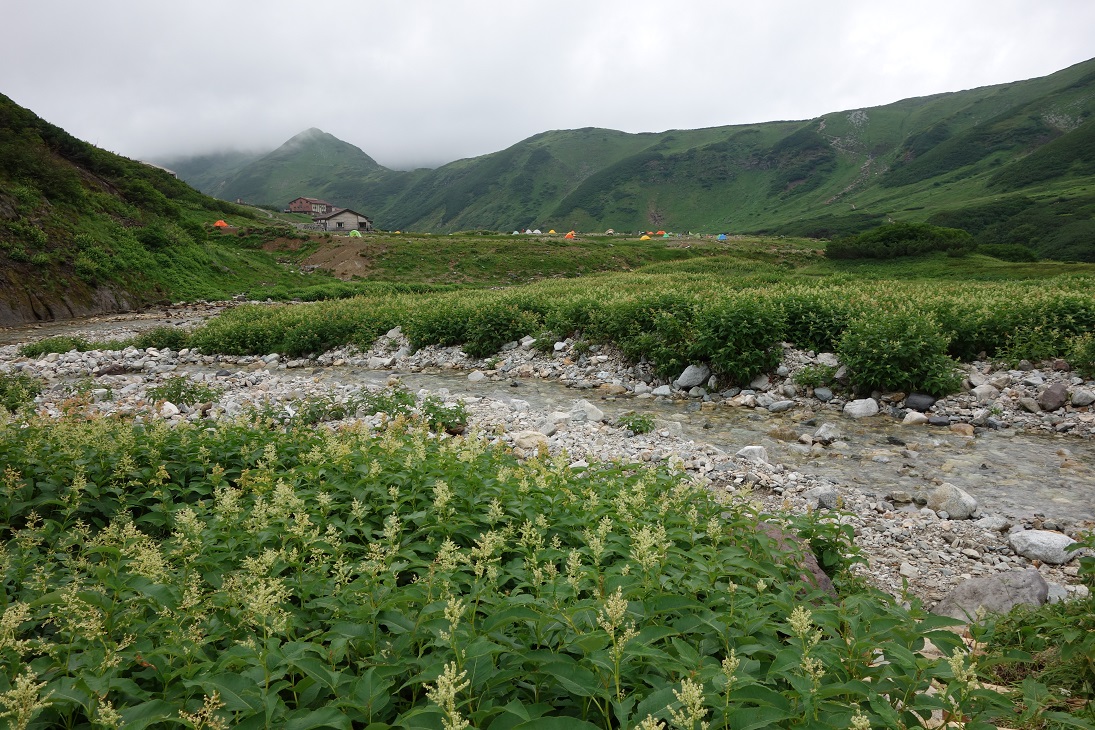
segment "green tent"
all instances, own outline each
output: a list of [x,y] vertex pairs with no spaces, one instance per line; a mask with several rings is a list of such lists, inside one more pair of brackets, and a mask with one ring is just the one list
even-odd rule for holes
[[356,230],[352,230],[349,235],[351,236],[349,237],[356,237],[360,238],[362,236],[361,235],[360,231]]

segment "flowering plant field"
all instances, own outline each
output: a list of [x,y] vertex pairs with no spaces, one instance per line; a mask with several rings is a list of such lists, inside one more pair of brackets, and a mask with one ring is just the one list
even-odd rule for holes
[[[778,534],[805,535],[814,547],[841,556],[837,569],[856,561],[850,529],[835,520],[761,515],[747,493],[730,498],[672,471],[611,464],[571,470],[565,459],[534,458],[523,463],[475,435],[454,438],[398,417],[385,429],[279,424],[257,416],[211,428],[77,419],[0,422],[0,456],[4,469],[0,712],[11,727],[560,728],[711,728],[916,726],[935,709],[979,727],[1012,709],[1000,694],[979,687],[963,641],[915,603],[910,609],[838,572],[839,597],[827,594],[806,577],[797,548]],[[928,638],[950,658],[933,659],[920,653]]]

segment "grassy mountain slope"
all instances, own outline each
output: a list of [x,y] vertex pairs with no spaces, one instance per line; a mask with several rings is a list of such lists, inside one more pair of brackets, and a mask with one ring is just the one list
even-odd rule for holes
[[243,167],[219,195],[281,206],[297,195],[319,195],[373,216],[380,228],[442,232],[475,229],[508,230],[515,228],[604,230],[672,229],[827,236],[859,231],[887,220],[923,221],[938,215],[958,220],[978,216],[1002,195],[1021,195],[1033,203],[1016,224],[1021,233],[987,235],[982,243],[1020,242],[1047,256],[1095,261],[1091,210],[1095,194],[1089,187],[1095,163],[1095,59],[1042,78],[899,101],[885,106],[836,112],[812,120],[635,134],[593,128],[544,132],[496,153],[457,161],[431,171],[396,172],[379,167],[360,150],[312,129],[309,145],[288,143],[280,151]]
[[[384,178],[392,173],[356,147],[313,127],[297,135],[272,152],[248,163],[225,180],[221,189],[208,191],[223,199],[240,200],[283,207],[291,200],[302,195],[313,197],[341,199],[345,195],[342,186],[348,181],[353,181],[355,194],[362,184],[375,178]],[[354,196],[355,204],[363,202]],[[355,207],[347,203],[342,203],[348,207]]]
[[264,233],[224,235],[210,225],[220,217],[253,228],[253,212],[202,194],[160,169],[118,156],[77,139],[0,94],[0,325],[128,309],[147,302],[181,298],[223,297],[259,281],[294,280],[268,253],[257,249]]

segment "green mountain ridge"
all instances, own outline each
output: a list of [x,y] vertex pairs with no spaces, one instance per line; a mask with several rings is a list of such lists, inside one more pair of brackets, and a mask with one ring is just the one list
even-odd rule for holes
[[[115,155],[78,139],[0,94],[0,326],[133,309],[143,305],[176,299],[225,298],[259,282],[302,283],[306,278],[288,270],[260,247],[266,238],[284,234],[286,230],[254,227],[255,212],[202,194],[163,169]],[[242,227],[222,232],[212,224],[223,217]],[[226,158],[219,169],[206,167],[222,176],[229,162]]]
[[979,209],[1005,195],[1023,194],[1050,221],[1049,228],[1019,240],[1045,256],[1095,260],[1095,244],[1080,245],[1077,232],[1063,249],[1057,233],[1066,225],[1047,209],[1062,197],[1071,200],[1068,225],[1095,234],[1086,211],[1095,201],[1095,145],[1090,121],[1095,110],[1095,58],[1042,78],[902,100],[888,105],[834,112],[815,119],[635,134],[597,128],[545,131],[497,152],[428,169],[397,171],[380,166],[360,149],[318,130],[308,130],[261,159],[239,159],[234,172],[226,157],[208,161],[205,169],[196,161],[164,161],[199,189],[218,197],[280,207],[299,195],[319,197],[370,215],[380,228],[439,232],[540,228],[631,231],[661,228],[683,231],[792,234],[825,237],[859,231],[887,220],[921,221],[967,209]]

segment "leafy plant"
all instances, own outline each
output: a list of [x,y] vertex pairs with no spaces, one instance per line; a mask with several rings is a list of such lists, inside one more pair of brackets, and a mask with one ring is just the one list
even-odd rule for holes
[[41,391],[42,383],[39,379],[25,373],[0,373],[0,406],[10,412],[14,413],[31,404]]
[[1095,378],[1095,334],[1087,333],[1073,338],[1069,344],[1069,360],[1072,366],[1088,378]]
[[85,351],[91,348],[90,342],[82,338],[70,336],[57,336],[46,338],[20,346],[19,354],[26,357],[38,358],[44,355],[53,353],[62,354],[72,351]]
[[898,306],[851,323],[841,339],[838,349],[840,360],[848,367],[853,384],[863,390],[917,390],[936,395],[944,395],[959,389],[960,380],[956,373],[956,363],[946,354],[949,338],[943,334],[931,316],[907,306]]
[[793,378],[794,382],[805,387],[814,388],[827,386],[831,383],[837,371],[836,366],[820,365],[807,365],[796,372]]
[[621,415],[617,420],[618,425],[637,434],[644,434],[653,431],[655,427],[655,423],[654,419],[651,415],[632,412]]
[[133,338],[132,345],[140,350],[148,348],[180,350],[189,346],[189,333],[184,329],[178,327],[164,326],[159,326],[141,332]]
[[148,388],[147,393],[148,399],[155,402],[162,401],[167,401],[177,405],[194,405],[202,403],[215,402],[223,392],[221,388],[197,381],[184,376],[168,377],[161,385]]
[[[0,423],[0,459],[5,465],[5,560],[0,569],[7,634],[0,682],[33,688],[35,722],[43,726],[78,726],[119,715],[126,723],[169,723],[199,715],[217,723],[287,726],[430,726],[631,727],[659,720],[727,727],[805,723],[818,728],[848,727],[853,719],[881,726],[917,726],[937,708],[982,724],[1011,713],[1012,706],[995,693],[974,688],[961,653],[952,662],[920,656],[926,638],[950,654],[964,645],[941,618],[861,587],[838,598],[822,595],[802,577],[797,548],[780,544],[755,525],[765,519],[748,500],[727,500],[668,471],[619,464],[570,471],[566,459],[525,461],[476,438],[445,438],[397,419],[381,434],[366,428],[318,429],[302,424],[223,422],[214,426],[131,424],[109,419],[52,422],[38,419],[22,426]],[[824,545],[826,527],[793,518],[788,528]]]

